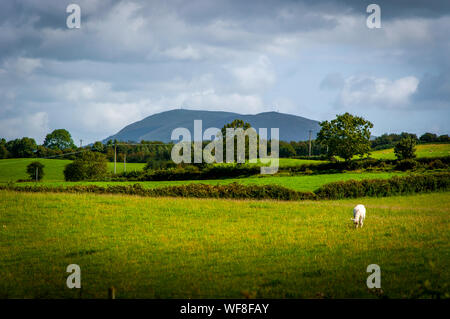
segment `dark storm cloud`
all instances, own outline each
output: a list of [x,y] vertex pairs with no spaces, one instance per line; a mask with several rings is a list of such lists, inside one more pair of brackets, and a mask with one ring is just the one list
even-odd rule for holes
[[448,108],[448,104],[450,99],[450,70],[446,70],[445,72],[442,72],[436,75],[432,74],[425,74],[419,83],[417,91],[414,97],[417,101],[429,101],[432,103],[439,103],[439,105],[446,104]]
[[[402,18],[412,18],[416,17],[429,18],[437,18],[450,14],[450,1],[444,0],[366,0],[334,0],[328,2],[333,3],[338,3],[350,8],[355,12],[365,12],[368,5],[373,3],[379,5],[381,9],[383,19],[389,19],[387,20]],[[314,3],[316,1],[310,0],[306,2]]]

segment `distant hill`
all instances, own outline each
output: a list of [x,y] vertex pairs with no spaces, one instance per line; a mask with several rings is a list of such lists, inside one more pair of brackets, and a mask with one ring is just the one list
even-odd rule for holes
[[140,121],[131,124],[125,127],[117,133],[105,139],[103,142],[116,139],[120,141],[134,141],[138,142],[142,140],[170,142],[172,130],[178,127],[188,128],[193,135],[193,128],[194,120],[203,120],[203,131],[210,127],[222,128],[226,124],[231,122],[236,119],[240,119],[251,124],[255,129],[262,128],[267,128],[270,135],[270,128],[279,128],[280,139],[284,141],[292,141],[307,140],[309,137],[309,130],[312,130],[312,138],[314,138],[320,129],[319,122],[299,116],[275,112],[266,112],[253,115],[235,113],[218,111],[204,111],[176,109],[152,115],[147,117]]

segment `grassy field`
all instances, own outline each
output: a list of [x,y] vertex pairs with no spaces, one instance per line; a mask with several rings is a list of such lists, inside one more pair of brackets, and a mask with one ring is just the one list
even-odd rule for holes
[[[55,186],[91,185],[105,186],[110,185],[132,185],[137,183],[146,188],[152,188],[168,186],[191,184],[192,183],[200,183],[214,185],[221,185],[235,182],[246,185],[279,185],[299,191],[312,191],[327,183],[338,181],[370,179],[384,179],[396,176],[405,175],[405,173],[400,172],[366,173],[350,172],[348,173],[325,174],[317,175],[283,176],[262,176],[243,178],[212,180],[197,180],[175,181],[160,181],[138,182],[128,181],[130,182],[89,182],[85,181],[79,182],[66,182],[62,181],[38,183],[38,185]],[[26,182],[19,185],[35,185],[36,183],[32,182]]]
[[[417,157],[439,157],[450,156],[450,144],[425,144],[421,145],[416,145],[416,153]],[[372,152],[371,157],[378,159],[396,159],[393,148],[390,149],[382,150]]]
[[[377,263],[381,268],[381,284],[385,297],[412,297],[420,287],[449,294],[450,256],[449,208],[450,193],[443,193],[387,198],[365,198],[354,200],[311,202],[248,201],[151,198],[111,195],[18,193],[1,191],[0,196],[0,298],[95,298],[106,298],[108,287],[115,286],[118,298],[233,298],[256,297],[264,298],[375,297],[366,287],[366,266]],[[73,263],[81,265],[82,291],[66,289],[66,266]],[[364,228],[355,230],[351,225],[352,208],[360,202],[367,206],[367,216]]]
[[[64,168],[71,160],[53,159],[2,159],[0,162],[0,183],[4,183],[10,181],[15,181],[19,179],[27,179],[28,177],[25,172],[27,165],[31,162],[37,160],[41,162],[45,165],[45,174],[44,181],[50,181],[55,182],[64,180],[63,172]],[[433,157],[450,156],[450,144],[426,144],[417,146],[417,157]],[[279,163],[280,167],[295,166],[305,164],[314,164],[323,163],[324,161],[297,159],[281,158]],[[374,151],[371,156],[375,158],[392,159],[396,158],[392,149],[388,149],[386,150]],[[146,163],[126,163],[127,171],[142,170]],[[120,173],[125,169],[123,163],[117,163],[117,172]],[[111,172],[113,171],[114,163],[108,163],[108,166]]]
[[[45,173],[44,181],[64,181],[63,171],[66,165],[70,163],[70,160],[54,159],[44,159],[22,158],[20,159],[4,159],[0,160],[0,182],[15,181],[19,179],[27,179],[29,178],[26,173],[26,166],[33,161],[38,161],[45,165],[44,169]],[[142,170],[146,163],[127,163],[126,165],[127,171]],[[124,167],[123,163],[117,163],[116,171],[119,173],[123,172]],[[112,173],[114,169],[114,163],[109,162],[108,167]]]
[[[4,159],[0,160],[0,183],[4,183],[10,181],[15,181],[19,179],[25,179],[29,178],[26,173],[26,166],[30,163],[37,160],[38,161],[45,165],[45,176],[43,181],[49,181],[53,182],[58,181],[64,181],[63,171],[65,166],[71,162],[70,160],[54,159],[44,159],[23,158],[19,159]],[[280,167],[323,162],[324,161],[318,161],[298,159],[280,159]],[[126,163],[126,170],[129,171],[142,170],[146,163]],[[117,173],[122,173],[124,170],[124,163],[116,163],[116,169]],[[114,169],[114,163],[108,162],[108,168],[112,173]]]
[[[139,182],[144,187],[150,188],[193,183],[218,184],[226,184],[236,182],[247,185],[251,184],[262,185],[274,184],[300,191],[313,191],[322,185],[330,182],[353,179],[358,180],[372,178],[389,178],[395,175],[401,175],[405,173],[397,172],[369,173],[349,172],[349,173],[328,174],[304,176],[277,176],[259,175],[254,177],[216,180],[169,181],[145,182]],[[45,167],[46,176],[40,184],[44,184],[48,186],[61,186],[93,184],[103,186],[110,184],[134,184],[137,182],[65,182],[62,173],[64,166],[71,162],[67,160],[61,160],[47,159],[41,160]],[[10,159],[6,160],[0,160],[0,182],[14,181],[27,178],[25,172],[26,166],[34,159]],[[126,165],[128,170],[136,169],[137,170],[142,169],[144,164],[130,163]],[[119,172],[123,169],[123,165],[117,165],[117,171]],[[303,160],[281,159],[287,162],[291,161],[307,161]],[[33,185],[35,182],[26,182],[21,185]],[[111,170],[113,169],[113,163],[108,163]]]

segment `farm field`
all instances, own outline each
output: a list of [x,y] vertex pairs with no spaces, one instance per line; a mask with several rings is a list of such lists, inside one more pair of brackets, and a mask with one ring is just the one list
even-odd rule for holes
[[[450,192],[399,197],[313,202],[243,201],[211,199],[152,198],[112,195],[18,193],[0,190],[0,256],[0,298],[107,298],[107,288],[115,286],[118,298],[317,298],[321,297],[346,298],[376,298],[368,290],[366,284],[366,268],[370,263],[381,266],[383,297],[428,297],[427,288],[449,297],[450,237],[449,226]],[[80,264],[83,290],[65,288],[67,264]],[[364,228],[355,230],[351,224],[352,209],[358,202],[367,206],[367,216]],[[425,294],[415,294],[425,287]]]
[[[23,158],[21,159],[4,159],[0,160],[0,183],[4,183],[10,181],[15,181],[19,179],[27,179],[28,177],[25,172],[27,165],[33,161],[37,160],[41,162],[45,165],[45,175],[43,182],[50,182],[64,181],[63,171],[65,166],[72,161],[68,160],[58,159],[43,159]],[[426,144],[417,146],[417,157],[435,157],[450,156],[450,144]],[[305,164],[317,164],[325,162],[325,161],[299,159],[280,158],[280,167],[295,166]],[[394,159],[395,157],[393,149],[385,149],[387,150],[373,151],[371,157],[383,159]],[[126,163],[127,171],[142,170],[146,163]],[[123,163],[117,162],[117,172],[120,173],[125,169]],[[108,166],[112,173],[115,164],[109,161]]]
[[[66,165],[70,163],[71,160],[55,159],[18,158],[20,159],[0,159],[0,183],[2,182],[15,181],[19,179],[27,179],[28,177],[25,171],[28,164],[34,161],[38,161],[45,165],[45,172],[44,181],[64,181],[63,171]],[[314,163],[320,163],[325,161],[308,160],[298,159],[280,158],[280,167]],[[127,163],[126,166],[127,171],[143,170],[145,163]],[[124,170],[124,164],[119,162],[118,161],[116,168],[117,173],[122,173]],[[109,171],[114,172],[114,162],[108,162]]]
[[[45,172],[44,181],[64,181],[63,171],[66,165],[70,163],[72,160],[54,159],[47,159],[25,158],[20,158],[18,159],[4,159],[0,160],[0,183],[2,182],[15,181],[19,179],[27,179],[26,168],[28,164],[34,161],[38,161],[45,165]],[[142,170],[146,163],[126,163],[127,171]],[[123,172],[124,167],[123,163],[117,163],[117,172],[119,173]],[[114,163],[109,162],[108,167],[112,173],[114,169]]]
[[[421,144],[416,146],[416,153],[417,157],[439,157],[450,156],[450,144]],[[395,159],[394,149],[392,148],[383,150],[373,151],[371,155],[372,158],[381,159]]]
[[[282,186],[299,191],[312,191],[327,183],[338,181],[370,179],[384,179],[407,174],[402,172],[393,172],[371,173],[365,172],[361,173],[355,172],[349,172],[347,173],[326,174],[314,175],[284,176],[261,176],[242,178],[207,180],[194,180],[172,181],[159,181],[137,182],[133,181],[121,182],[90,182],[86,181],[78,182],[42,182],[37,184],[40,185],[53,186],[94,185],[102,186],[113,185],[132,185],[137,183],[146,188],[152,188],[168,186],[182,185],[194,183],[199,184],[221,185],[235,182],[246,185],[277,185]],[[37,185],[34,182],[25,182],[18,185]]]

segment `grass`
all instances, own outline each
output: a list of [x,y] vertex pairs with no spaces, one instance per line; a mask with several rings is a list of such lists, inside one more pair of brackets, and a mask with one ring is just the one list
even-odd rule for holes
[[[419,287],[449,294],[450,258],[449,206],[450,192],[400,197],[314,202],[241,201],[168,198],[148,198],[112,195],[17,193],[1,190],[0,195],[0,298],[106,298],[108,287],[115,286],[118,298],[315,298],[319,296],[348,298],[376,296],[366,288],[366,266],[377,263],[381,268],[383,296],[398,298],[430,295],[415,295]],[[81,266],[82,290],[66,288],[66,266],[73,263]],[[364,229],[351,228],[352,208],[360,202],[367,206],[367,216]]]
[[[450,144],[422,144],[416,146],[416,154],[418,158],[425,157],[439,157],[450,156]],[[394,148],[376,151],[372,151],[371,157],[378,159],[395,159],[394,149]]]
[[[299,191],[312,191],[327,183],[338,181],[372,179],[385,179],[406,174],[401,172],[384,172],[380,173],[356,172],[349,172],[347,173],[326,174],[316,175],[282,176],[272,176],[262,175],[254,177],[228,179],[208,180],[163,181],[136,182],[131,181],[125,182],[89,182],[85,181],[79,182],[65,182],[63,181],[38,183],[48,186],[61,186],[84,185],[92,184],[100,186],[115,185],[132,185],[138,183],[147,188],[151,188],[198,183],[217,185],[229,184],[234,182],[246,185],[254,184],[257,185],[278,185]],[[20,183],[20,185],[35,185],[34,181],[33,182]]]
[[[303,176],[281,176],[259,175],[254,177],[214,180],[169,181],[139,182],[144,187],[150,188],[193,183],[218,184],[226,184],[236,182],[247,185],[251,184],[264,185],[272,184],[287,187],[299,191],[312,191],[327,183],[337,181],[354,179],[358,180],[372,178],[389,178],[396,175],[405,174],[400,172],[392,172],[372,173],[366,172],[362,173],[358,172],[348,172],[350,173],[327,174]],[[93,184],[103,186],[111,184],[133,184],[137,182],[65,182],[63,175],[64,166],[71,162],[69,160],[39,159],[45,166],[45,171],[46,175],[41,183],[50,186],[60,186]],[[6,160],[0,160],[0,182],[15,181],[19,179],[28,179],[25,171],[27,165],[36,159],[8,159]],[[141,170],[145,164],[137,163],[127,163],[127,170]],[[306,161],[308,160],[285,159],[281,159],[285,164],[294,161]],[[123,171],[123,164],[117,164],[117,172]],[[113,171],[113,163],[108,163],[110,170]],[[35,182],[26,182],[21,185],[31,185]]]
[[[64,181],[63,171],[66,165],[70,163],[72,160],[52,159],[21,158],[17,159],[4,159],[0,160],[0,183],[2,182],[15,181],[22,178],[24,180],[29,178],[25,171],[28,164],[34,161],[38,161],[45,165],[44,172],[45,170],[45,175],[43,181]],[[126,165],[127,171],[142,170],[146,163],[127,163]],[[119,173],[123,172],[124,167],[123,163],[117,163],[116,171]],[[114,163],[108,162],[108,168],[112,173],[114,169]]]
[[[36,159],[28,158],[26,159],[4,159],[0,160],[0,183],[5,183],[9,181],[15,181],[19,179],[27,179],[26,166],[33,161],[37,160],[41,162],[45,165],[45,174],[44,181],[50,182],[64,181],[63,171],[65,166],[72,161],[68,160],[56,159]],[[417,157],[435,157],[450,156],[450,144],[425,144],[417,146]],[[280,158],[279,166],[282,167],[295,166],[305,164],[318,164],[326,161],[300,159]],[[371,157],[383,159],[394,159],[395,157],[393,149],[385,149],[387,150],[373,151]],[[126,163],[127,171],[142,170],[146,163]],[[123,163],[117,163],[117,172],[120,173],[125,169]],[[108,166],[111,172],[113,171],[114,163],[109,162]]]

